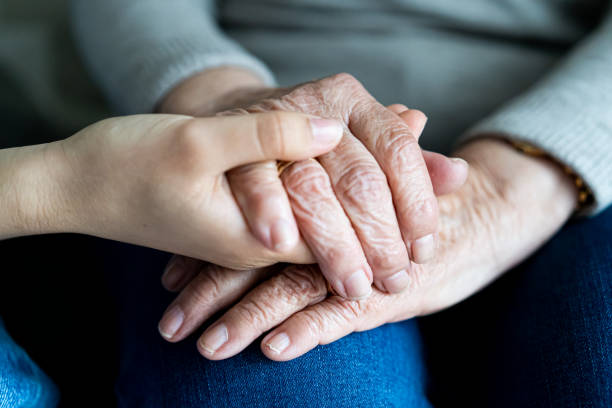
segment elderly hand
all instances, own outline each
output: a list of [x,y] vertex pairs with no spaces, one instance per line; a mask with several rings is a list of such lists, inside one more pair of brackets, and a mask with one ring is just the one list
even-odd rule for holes
[[0,229],[0,238],[23,233],[78,232],[180,253],[237,269],[245,269],[288,261],[302,263],[311,258],[306,245],[298,246],[291,252],[280,254],[268,249],[252,236],[226,177],[227,170],[250,163],[273,159],[302,160],[330,151],[342,138],[342,128],[339,122],[297,113],[273,112],[254,115],[197,119],[185,116],[167,115],[144,115],[104,120],[83,130],[72,137],[56,143],[19,149],[3,149],[0,165],[4,177],[0,186],[2,215],[13,207],[12,218],[23,217],[13,224],[23,227],[21,232]]
[[[368,330],[384,324],[435,312],[451,306],[472,294],[524,259],[548,239],[567,220],[575,205],[576,191],[570,179],[554,164],[517,153],[503,142],[482,139],[465,146],[458,154],[470,163],[471,170],[467,183],[459,192],[440,198],[441,221],[440,226],[440,251],[433,263],[414,266],[409,289],[400,294],[389,295],[376,290],[368,300],[352,301],[329,295],[325,282],[317,267],[310,266],[291,266],[255,287],[206,330],[197,343],[201,354],[210,359],[223,359],[235,355],[266,331],[273,329],[262,341],[262,350],[270,359],[282,361],[296,358],[319,344],[328,344],[354,331]],[[236,273],[210,266],[202,269],[195,279],[188,284],[169,309],[179,308],[185,312],[184,325],[170,341],[179,341],[216,312],[237,300],[247,289],[236,280]],[[265,270],[254,270],[242,275],[241,280],[250,279],[250,283],[267,278]]]
[[[448,192],[444,186],[460,186],[468,173],[465,163],[429,153],[427,165],[417,142],[426,120],[423,114],[415,110],[405,112],[405,123],[392,112],[381,105],[351,75],[341,74],[288,89],[247,89],[242,93],[222,93],[210,88],[211,84],[227,82],[198,76],[179,86],[162,104],[162,110],[205,114],[234,105],[247,107],[231,113],[250,113],[280,110],[297,111],[340,120],[345,124],[344,137],[336,149],[314,161],[297,162],[283,172],[281,183],[274,162],[260,163],[239,168],[229,173],[228,179],[252,231],[271,250],[282,252],[292,248],[299,239],[298,228],[328,281],[340,296],[351,299],[360,299],[370,295],[372,280],[380,290],[395,293],[404,289],[410,281],[410,259],[418,263],[427,263],[435,255],[438,209],[432,181],[436,184],[435,192]],[[183,279],[173,270],[186,262],[176,258],[168,269],[167,281],[175,283]],[[203,88],[223,101],[216,104],[202,101],[201,92]],[[440,171],[430,171],[433,166]]]

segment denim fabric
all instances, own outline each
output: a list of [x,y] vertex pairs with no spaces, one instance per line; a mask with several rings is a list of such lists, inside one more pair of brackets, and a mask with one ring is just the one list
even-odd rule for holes
[[195,336],[179,344],[163,342],[156,330],[157,320],[172,297],[159,288],[159,272],[169,256],[158,252],[116,244],[109,253],[109,271],[116,273],[121,315],[121,370],[116,389],[121,407],[455,407],[579,407],[600,408],[612,406],[612,352],[610,346],[612,315],[612,208],[595,218],[572,222],[531,258],[491,286],[464,302],[448,310],[426,318],[387,325],[368,332],[353,334],[335,343],[320,347],[292,362],[278,363],[265,360],[256,344],[234,358],[219,362],[209,362],[196,353]]
[[121,371],[117,386],[120,407],[328,407],[354,407],[365,406],[390,407],[409,406],[426,408],[430,406],[425,397],[425,380],[422,347],[417,327],[414,321],[384,326],[376,330],[354,334],[332,344],[320,347],[292,362],[280,363],[265,359],[256,343],[234,358],[217,362],[208,361],[197,353],[194,336],[178,344],[166,343],[157,332],[157,322],[172,296],[160,289],[159,273],[168,255],[140,248],[122,247],[117,251],[113,269],[122,281],[120,297],[124,302],[121,308]]
[[612,406],[612,207],[595,218],[572,221],[547,244],[528,260],[486,289],[464,302],[442,313],[421,319],[420,326],[427,348],[429,372],[433,378],[430,396],[436,407],[455,407],[460,400],[461,406],[506,408],[541,407],[569,408],[574,407],[603,408]]
[[15,343],[6,331],[2,320],[0,320],[0,408],[50,408],[58,406],[59,394],[55,386],[51,381],[35,364],[24,350]]

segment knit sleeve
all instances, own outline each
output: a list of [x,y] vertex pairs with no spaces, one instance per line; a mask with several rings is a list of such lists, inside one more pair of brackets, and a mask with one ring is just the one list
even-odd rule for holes
[[571,52],[555,69],[532,88],[472,128],[461,140],[466,141],[488,134],[525,142],[545,150],[562,163],[567,165],[582,177],[594,194],[596,203],[585,212],[593,215],[612,204],[612,12],[609,13],[600,26]]
[[115,109],[121,113],[138,113],[151,112],[166,93],[183,80],[205,69],[223,66],[236,66],[248,69],[258,75],[268,84],[275,83],[272,74],[262,63],[221,32],[214,17],[214,0],[71,0],[72,24],[75,38],[87,65]]

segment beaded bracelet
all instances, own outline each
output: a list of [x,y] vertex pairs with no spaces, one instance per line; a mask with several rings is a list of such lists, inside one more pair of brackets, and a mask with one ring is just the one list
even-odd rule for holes
[[546,159],[555,163],[561,167],[565,174],[572,178],[578,191],[577,210],[579,212],[594,204],[595,201],[593,192],[591,190],[580,176],[570,167],[562,163],[545,151],[528,143],[522,141],[508,140],[507,142],[518,151],[529,156]]

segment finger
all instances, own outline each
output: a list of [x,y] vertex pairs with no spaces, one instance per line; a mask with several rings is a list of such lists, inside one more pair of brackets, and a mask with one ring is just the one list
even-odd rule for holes
[[181,292],[175,300],[168,306],[161,319],[158,326],[160,334],[168,341],[175,342],[182,340],[200,326],[215,313],[237,300],[269,272],[264,269],[257,269],[246,271],[237,271],[210,264],[207,264]]
[[418,141],[424,129],[426,122],[426,118],[424,119],[423,113],[417,110],[412,110],[402,104],[395,104],[387,106],[387,109],[399,116],[405,124],[409,126],[413,130],[415,139]]
[[322,301],[328,293],[325,280],[319,271],[313,266],[291,266],[260,285],[247,294],[240,302],[235,305],[205,331],[198,341],[198,348],[201,354],[207,358],[217,360],[228,358],[239,353],[263,333],[283,322],[286,318],[310,305]]
[[[449,158],[441,154],[422,150],[423,157],[425,161],[434,190],[435,195],[439,196],[452,193],[458,190],[466,182],[468,171],[468,165],[465,160],[458,158]],[[398,104],[388,106],[388,109],[395,113],[409,126],[414,129],[421,130],[416,134],[421,134],[422,130],[422,122],[417,113],[416,115],[404,105]]]
[[398,115],[405,111],[408,111],[409,109],[406,105],[400,104],[393,104],[388,106],[387,105],[387,109]]
[[[401,292],[409,283],[410,259],[398,223],[390,189],[385,175],[372,155],[363,144],[348,132],[331,155],[321,157],[321,161],[330,178],[335,193],[345,212],[348,216],[358,237],[373,275],[374,284],[381,290],[393,293]],[[294,195],[302,197],[311,194],[307,191],[293,191]],[[291,191],[293,183],[288,183],[286,178],[283,178],[287,191]]]
[[227,177],[235,197],[247,221],[252,232],[268,249],[279,252],[288,252],[296,246],[300,238],[298,229],[283,185],[278,176],[276,161],[266,161],[242,166],[228,172]]
[[418,141],[423,132],[424,129],[427,122],[427,118],[421,111],[412,109],[407,109],[397,114],[400,118],[412,131],[413,137]]
[[438,153],[423,150],[423,155],[431,180],[434,190],[435,196],[441,196],[447,194],[454,193],[464,185],[467,179],[469,168],[468,163],[464,160],[460,158],[450,158]]
[[[393,196],[398,220],[404,240],[413,260],[417,263],[429,262],[434,256],[436,251],[436,243],[435,234],[437,230],[438,214],[437,202],[425,163],[417,141],[418,135],[426,123],[426,116],[417,110],[409,110],[412,127],[405,124],[392,112],[376,102],[373,98],[364,98],[354,106],[351,113],[349,126],[354,134],[363,142],[374,156],[386,175]],[[368,112],[378,119],[373,121],[363,112]]]
[[330,297],[303,310],[294,314],[283,323],[265,336],[261,343],[261,350],[268,358],[278,361],[286,361],[299,357],[317,346],[331,343],[355,331],[367,330],[378,326],[390,320],[392,307],[388,300],[399,295],[386,295],[376,291],[368,300],[360,301],[351,301],[334,296]]
[[291,161],[301,160],[320,155],[333,149],[342,136],[342,126],[338,121],[318,118],[298,113],[276,111],[250,115],[222,116],[211,118],[202,118],[189,121],[182,133],[185,137],[197,140],[193,145],[202,145],[203,154],[211,167],[223,172],[238,166],[255,162],[275,159]]
[[337,199],[332,187],[327,173],[315,159],[295,163],[283,172],[281,177],[290,200],[294,215],[298,223],[301,234],[314,255],[324,275],[338,294],[343,297],[358,299],[367,297],[371,293],[372,273],[360,243],[351,223]]
[[166,290],[173,292],[181,290],[200,270],[204,264],[202,261],[192,258],[179,255],[173,255],[167,265],[161,277],[162,285]]

